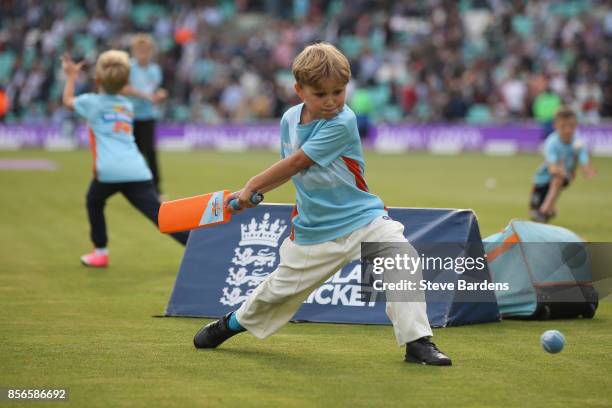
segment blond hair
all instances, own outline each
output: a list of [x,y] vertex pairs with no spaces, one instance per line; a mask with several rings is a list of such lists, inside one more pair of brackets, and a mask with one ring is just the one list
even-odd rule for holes
[[561,106],[556,112],[554,116],[554,120],[571,119],[576,119],[577,117],[576,113],[569,107],[567,106]]
[[121,91],[128,83],[130,70],[129,57],[126,52],[117,50],[110,50],[101,54],[98,59],[96,64],[95,71],[96,78],[104,89],[104,91],[110,94],[115,94]]
[[351,76],[350,64],[347,59],[337,48],[330,44],[322,42],[310,45],[300,52],[293,62],[292,69],[296,82],[302,86],[306,85],[315,86],[319,84],[323,79],[332,78],[343,84],[347,84]]
[[148,34],[144,33],[138,33],[132,37],[131,44],[132,49],[140,45],[145,45],[151,47],[152,49],[155,47],[155,43],[152,36]]

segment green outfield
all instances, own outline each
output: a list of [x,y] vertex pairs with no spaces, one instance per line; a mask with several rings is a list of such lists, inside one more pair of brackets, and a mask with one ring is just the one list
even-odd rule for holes
[[[78,256],[91,249],[83,200],[91,172],[90,156],[87,151],[52,153],[34,151],[0,152],[0,159],[46,159],[58,162],[57,171],[0,170],[0,300],[0,388],[70,388],[70,406],[88,407],[217,406],[547,406],[611,406],[610,381],[612,362],[612,301],[603,301],[594,320],[567,320],[544,322],[507,322],[434,330],[438,345],[453,358],[454,366],[446,369],[405,364],[389,326],[360,326],[321,324],[291,324],[264,342],[243,333],[215,351],[195,350],[190,341],[205,319],[151,317],[164,311],[183,251],[176,242],[160,234],[119,195],[112,199],[107,207],[112,267],[103,271],[82,268]],[[511,218],[525,218],[531,177],[540,160],[538,156],[490,157],[473,154],[457,156],[432,156],[418,153],[384,156],[369,153],[366,177],[370,187],[389,206],[473,208],[478,216],[483,237],[501,230]],[[267,152],[239,153],[162,153],[163,184],[169,199],[226,188],[239,189],[248,177],[275,161],[278,155]],[[581,178],[562,194],[556,223],[569,228],[591,241],[612,241],[612,159],[594,159],[600,175],[590,182]],[[562,330],[567,340],[566,350],[556,356],[544,353],[538,342],[544,329]],[[293,187],[286,186],[265,196],[268,202],[293,202]]]

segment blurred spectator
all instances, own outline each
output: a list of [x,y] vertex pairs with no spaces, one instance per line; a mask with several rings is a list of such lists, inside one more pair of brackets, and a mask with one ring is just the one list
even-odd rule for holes
[[512,72],[501,84],[501,93],[510,117],[515,118],[525,117],[526,112],[526,104],[527,84],[524,77],[519,73]]
[[4,122],[4,119],[9,109],[9,102],[6,91],[5,92],[4,88],[0,87],[0,122]]
[[[290,66],[293,57],[307,43],[323,40],[337,44],[350,59],[353,72],[351,103],[365,123],[408,121],[466,121],[473,123],[536,120],[543,121],[554,101],[572,105],[582,122],[593,123],[612,116],[612,9],[608,0],[576,0],[563,2],[552,0],[435,0],[412,2],[385,0],[295,0],[287,3],[276,0],[215,0],[163,2],[151,0],[102,0],[78,2],[66,0],[47,2],[6,0],[0,3],[0,80],[10,104],[5,121],[58,120],[64,116],[58,101],[63,80],[59,67],[59,56],[66,51],[93,64],[98,53],[111,47],[126,49],[136,31],[149,32],[159,46],[158,59],[170,98],[162,107],[162,121],[194,121],[211,123],[263,121],[279,117],[295,101]],[[93,87],[90,77],[81,78],[80,91]]]
[[561,105],[561,101],[558,95],[548,89],[546,89],[536,97],[533,106],[533,112],[536,119],[542,126],[542,138],[545,139],[548,135],[554,131],[553,125],[553,121],[555,114]]
[[353,91],[349,104],[352,108],[356,115],[359,134],[361,138],[366,138],[369,136],[370,128],[370,119],[369,117],[374,109],[373,105],[368,92],[365,88],[361,89],[357,89]]

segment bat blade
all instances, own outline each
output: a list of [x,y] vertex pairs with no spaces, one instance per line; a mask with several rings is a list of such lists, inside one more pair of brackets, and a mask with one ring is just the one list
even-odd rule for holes
[[231,214],[225,209],[223,204],[226,196],[230,194],[230,190],[225,190],[166,202],[161,204],[158,219],[159,230],[163,233],[171,233],[196,229],[229,222],[231,218]]

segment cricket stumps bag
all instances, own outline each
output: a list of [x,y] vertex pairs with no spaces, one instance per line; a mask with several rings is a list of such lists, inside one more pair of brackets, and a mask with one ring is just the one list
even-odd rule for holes
[[598,295],[593,285],[590,260],[586,242],[572,232],[561,227],[525,221],[512,220],[504,230],[483,240],[491,274],[495,282],[506,282],[508,290],[495,291],[500,311],[503,317],[535,319],[593,317],[598,305]]

